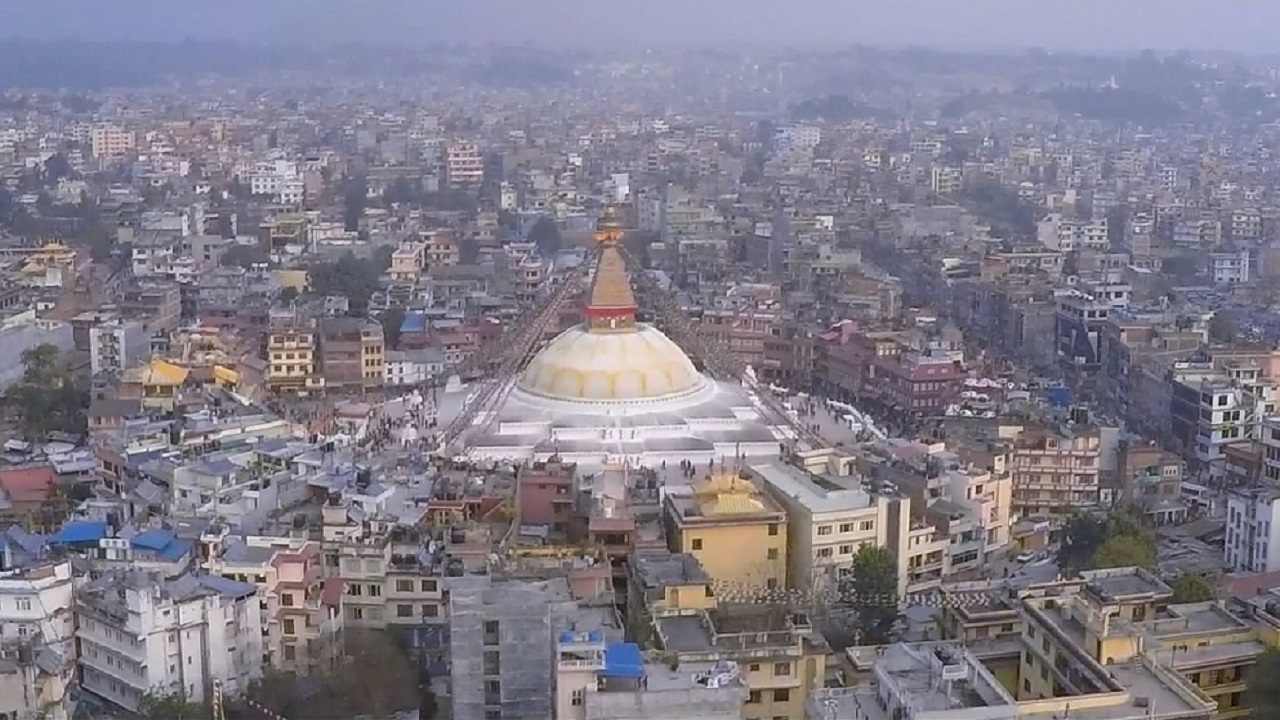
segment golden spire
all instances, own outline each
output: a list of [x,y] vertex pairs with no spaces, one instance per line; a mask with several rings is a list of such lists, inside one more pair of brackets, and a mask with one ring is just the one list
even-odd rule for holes
[[587,304],[584,312],[589,330],[593,332],[612,332],[633,330],[635,326],[635,313],[637,306],[631,287],[625,263],[618,248],[623,236],[621,225],[613,209],[609,208],[598,222],[594,236],[601,250]]

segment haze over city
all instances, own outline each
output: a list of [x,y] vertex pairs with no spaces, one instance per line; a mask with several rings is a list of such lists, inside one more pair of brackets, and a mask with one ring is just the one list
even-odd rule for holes
[[1279,720],[1280,707],[1280,52],[1280,0],[0,0],[0,720],[1069,720]]
[[1063,3],[1034,0],[557,0],[518,2],[503,0],[226,0],[215,2],[58,0],[8,0],[0,6],[0,36],[113,40],[233,39],[260,42],[370,41],[415,44],[430,42],[494,43],[579,48],[685,45],[739,51],[782,45],[806,47],[855,43],[975,49],[1033,46],[1055,49],[1115,52],[1148,48],[1272,53],[1280,44],[1280,4],[1263,0],[1225,0],[1209,3],[1193,0],[1071,0]]

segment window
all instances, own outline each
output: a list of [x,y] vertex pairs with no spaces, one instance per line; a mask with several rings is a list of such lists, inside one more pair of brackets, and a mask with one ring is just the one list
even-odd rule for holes
[[437,580],[422,580],[420,584],[421,590],[423,592],[432,593],[437,592]]
[[692,538],[691,541],[691,549],[694,551],[699,551],[703,549],[703,542],[701,538]]
[[865,521],[862,521],[860,525],[860,530],[863,532],[869,532],[874,530],[874,521],[869,520]]
[[422,607],[422,615],[424,618],[429,617],[437,617],[439,612],[439,606],[434,604],[424,604]]
[[485,675],[498,675],[500,672],[500,653],[496,650],[485,650],[483,657],[483,667]]
[[1023,689],[1025,693],[1031,693],[1031,685],[1029,679],[1024,679],[1023,684]]
[[774,676],[791,676],[791,663],[787,662],[774,663]]
[[370,584],[368,587],[368,595],[371,597],[380,597],[382,589],[380,585]]
[[351,607],[351,619],[358,620],[362,620],[364,616],[363,608],[357,607]]
[[762,669],[759,663],[751,663],[749,666],[749,672],[758,672]]
[[757,704],[761,702],[761,691],[750,691],[748,696],[747,703],[757,703]]
[[773,691],[773,696],[774,702],[789,702],[790,698],[789,689],[777,689]]
[[498,635],[500,627],[498,621],[485,621],[483,630],[486,635]]
[[841,523],[839,526],[839,532],[844,533],[853,532],[855,525],[851,523]]
[[359,584],[352,584],[348,586],[348,594],[352,596],[363,596],[363,586]]
[[768,528],[768,536],[777,536],[779,531],[777,524],[770,524]]
[[413,592],[414,584],[412,580],[402,579],[396,581],[396,592],[407,593]]
[[828,525],[823,525],[818,527],[817,531],[817,535],[824,536],[832,534],[833,530],[832,526]]
[[772,560],[778,559],[779,552],[777,548],[769,548],[767,551],[767,559]]
[[295,629],[296,627],[294,618],[286,618],[283,622],[283,630],[286,635],[291,635],[295,634]]
[[396,609],[397,617],[402,618],[409,618],[413,616],[413,605],[409,604],[398,604]]
[[32,607],[31,599],[27,597],[18,597],[16,600],[16,609],[20,611],[30,611]]
[[828,547],[819,548],[817,552],[817,557],[823,559],[831,558],[833,556],[833,552],[832,548]]
[[283,607],[294,607],[294,597],[292,593],[283,593],[280,597],[280,602]]
[[839,545],[839,554],[844,555],[850,555],[854,553],[854,546],[850,544]]
[[585,701],[585,689],[578,689],[571,692],[571,704],[576,707],[584,705]]

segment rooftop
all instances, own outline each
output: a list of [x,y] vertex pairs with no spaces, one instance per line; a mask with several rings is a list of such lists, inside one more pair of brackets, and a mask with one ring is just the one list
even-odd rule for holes
[[789,497],[812,514],[820,514],[859,510],[874,506],[874,498],[861,487],[860,480],[856,477],[822,476],[811,473],[801,468],[779,462],[750,465],[749,471],[756,478],[774,488],[778,493]]
[[698,520],[719,520],[758,517],[781,521],[784,515],[780,508],[749,481],[740,477],[735,472],[720,472],[708,476],[694,486],[692,495],[668,495],[668,499],[683,521]]

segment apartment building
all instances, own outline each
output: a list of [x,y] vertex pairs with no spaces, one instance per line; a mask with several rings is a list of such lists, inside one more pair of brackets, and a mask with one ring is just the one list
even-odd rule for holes
[[722,469],[707,476],[694,486],[690,495],[667,494],[663,501],[663,516],[669,549],[674,553],[686,553],[694,556],[710,576],[717,592],[727,597],[734,593],[747,596],[786,587],[788,560],[788,529],[786,512],[769,496],[735,472]]
[[1154,445],[1123,448],[1117,464],[1119,474],[1116,492],[1118,501],[1142,508],[1155,524],[1160,525],[1178,522],[1186,518],[1187,512],[1182,496],[1182,485],[1185,463],[1178,455]]
[[[1184,362],[1175,364],[1171,373],[1170,430],[1174,440],[1180,444],[1186,457],[1196,469],[1204,471],[1214,480],[1220,480],[1226,473],[1224,450],[1228,444],[1267,437],[1262,428],[1265,419],[1275,413],[1280,391],[1272,377],[1273,358],[1264,357],[1227,357],[1208,362]],[[1275,477],[1280,479],[1280,469],[1276,469]]]
[[475,187],[482,181],[484,172],[484,160],[479,148],[475,143],[463,141],[450,142],[446,150],[445,169],[448,184],[455,189]]
[[1085,572],[1080,580],[1030,588],[1021,599],[1024,624],[1020,698],[1075,698],[1092,686],[1099,691],[1145,697],[1147,717],[1181,710],[1184,717],[1239,718],[1249,715],[1244,682],[1258,655],[1265,649],[1258,628],[1215,603],[1173,604],[1169,586],[1146,571],[1132,567]]
[[451,716],[457,720],[478,720],[552,717],[555,705],[554,683],[559,662],[555,644],[562,631],[572,630],[577,607],[571,599],[567,583],[563,580],[535,582],[509,581],[494,582],[489,575],[471,575],[452,579],[450,587],[449,613],[451,630],[449,636]]
[[307,393],[322,390],[324,386],[324,378],[318,371],[318,335],[316,319],[300,317],[295,310],[273,311],[268,321],[266,352],[267,369],[266,382],[268,389],[277,392]]
[[1047,426],[1009,428],[1012,439],[1010,466],[1012,485],[1012,512],[1023,517],[1038,515],[1064,516],[1076,509],[1097,506],[1100,500],[1102,468],[1103,434],[1096,425],[1070,425],[1055,428]]
[[564,630],[557,633],[555,643],[554,717],[558,720],[686,720],[693,718],[712,720],[740,720],[748,695],[738,662],[728,661],[672,665],[645,661],[640,647],[634,643],[608,642],[601,631]]
[[209,699],[214,683],[219,683],[228,694],[239,694],[263,674],[262,621],[256,586],[212,575],[187,574],[171,580],[147,573],[128,572],[105,575],[91,582],[77,593],[76,608],[81,689],[134,713],[145,696],[154,693],[181,693],[189,702],[201,703]]
[[379,323],[361,318],[342,317],[320,319],[319,326],[320,367],[325,387],[334,389],[369,388],[380,385],[384,380],[385,348],[383,330]]
[[400,243],[392,254],[389,267],[387,273],[393,282],[410,283],[416,283],[426,267],[426,243],[419,241],[405,240]]
[[1226,563],[1233,571],[1241,573],[1267,573],[1280,570],[1280,492],[1271,487],[1233,489],[1227,496],[1224,559]]
[[325,577],[319,543],[289,538],[254,536],[230,539],[225,529],[218,536],[202,538],[210,558],[204,564],[210,572],[235,581],[253,584],[258,588],[259,613],[263,619],[263,661],[265,666],[305,676],[326,670],[340,657],[343,624],[342,605],[343,580],[335,577]]
[[104,159],[118,158],[133,151],[136,146],[136,133],[113,126],[95,127],[90,133],[90,138],[91,153],[95,158]]
[[71,694],[75,686],[75,657],[72,568],[69,561],[47,558],[43,539],[14,526],[0,534],[0,716],[17,718],[38,717],[60,720],[69,720]]
[[[894,548],[906,546],[910,514],[910,501],[904,498],[871,493],[859,476],[848,474],[852,458],[818,457],[816,461],[836,461],[814,469],[825,472],[834,463],[846,474],[817,473],[803,467],[775,462],[756,464],[749,467],[746,474],[785,510],[787,525],[788,585],[797,590],[831,590],[851,570],[854,556],[863,545]],[[899,595],[905,593],[908,579],[904,556],[898,555]]]
[[1006,551],[1010,542],[1013,519],[1012,480],[1007,449],[998,443],[982,442],[970,447],[959,441],[953,451],[942,443],[929,444],[890,440],[863,459],[864,470],[890,483],[909,500],[912,518],[906,545],[895,545],[907,558],[907,573],[913,591],[925,589],[943,576],[983,568],[995,556]]
[[88,329],[91,373],[96,376],[106,373],[117,374],[148,358],[151,350],[151,334],[146,324],[139,321],[123,320],[119,318],[110,318]]

